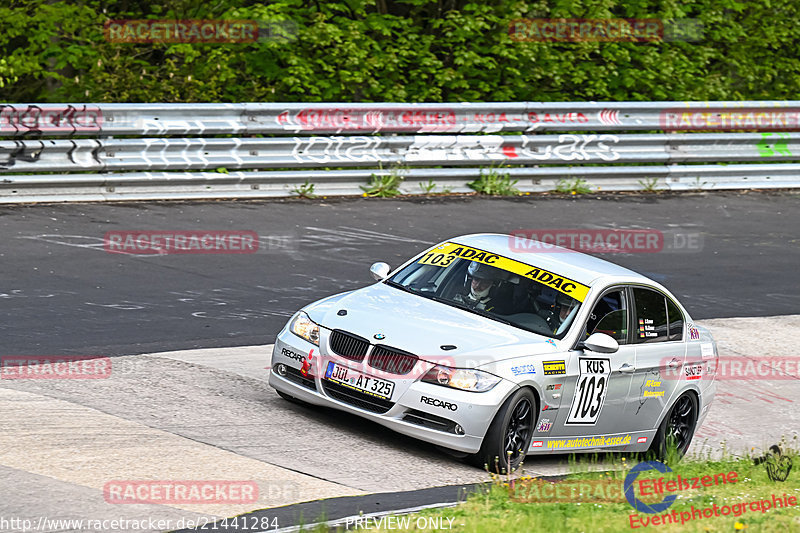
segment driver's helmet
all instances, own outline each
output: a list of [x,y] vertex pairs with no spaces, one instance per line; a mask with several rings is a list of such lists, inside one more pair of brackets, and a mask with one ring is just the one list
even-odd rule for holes
[[474,300],[481,300],[487,297],[490,291],[494,285],[508,278],[508,272],[492,266],[473,261],[469,265],[467,270],[470,293],[470,297]]

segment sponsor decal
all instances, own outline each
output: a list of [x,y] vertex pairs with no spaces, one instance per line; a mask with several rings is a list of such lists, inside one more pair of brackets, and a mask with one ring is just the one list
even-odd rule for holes
[[568,439],[552,439],[547,441],[547,449],[563,449],[586,448],[591,448],[607,446],[618,446],[630,444],[632,438],[631,435],[621,435],[617,436],[605,436],[583,437]]
[[303,363],[305,359],[303,355],[283,347],[280,354],[286,357],[297,361]]
[[646,443],[647,441],[647,437],[640,437],[637,439],[637,443],[641,444],[642,443]]
[[688,329],[689,333],[689,336],[690,340],[699,340],[700,336],[699,334],[699,330],[695,327],[691,326],[690,325]]
[[547,343],[552,345],[553,347],[557,347],[556,342],[552,339],[547,339]]
[[533,441],[531,447],[534,448],[539,448],[543,446],[543,441]]
[[566,374],[565,360],[561,360],[559,361],[543,361],[543,367],[544,375],[561,375]]
[[770,480],[775,481],[784,482],[788,477],[793,465],[792,461],[790,457],[782,454],[779,446],[774,445],[769,448],[769,452],[763,456],[754,459],[754,465],[764,464]]
[[684,373],[686,380],[699,380],[702,378],[703,368],[703,363],[693,363],[689,364],[684,364]]
[[443,408],[452,411],[456,411],[458,408],[457,404],[452,403],[443,401],[439,399],[425,396],[421,396],[420,401],[425,404]]
[[565,423],[569,425],[595,425],[603,406],[606,395],[608,378],[611,372],[610,359],[579,359],[580,372],[569,415]]
[[701,354],[703,358],[712,357],[714,356],[714,351],[713,344],[709,343],[702,343],[701,346]]
[[658,333],[654,331],[653,319],[641,318],[639,320],[639,328],[638,330],[640,338],[646,338],[657,337]]
[[512,373],[516,376],[524,374],[536,374],[535,365],[533,364],[522,364],[524,365],[519,365],[511,367]]
[[[643,398],[652,397],[659,397],[664,396],[665,392],[664,390],[653,390],[649,389],[643,391]],[[645,382],[644,387],[659,388],[662,386],[662,382],[650,379],[647,379]]]
[[544,433],[549,432],[552,426],[550,419],[541,419],[536,429],[537,432]]
[[450,255],[493,266],[536,281],[570,296],[575,299],[582,302],[589,291],[589,287],[573,280],[528,264],[485,251],[453,243],[447,243],[437,248],[445,255]]
[[558,383],[560,384],[553,384],[547,385],[546,390],[560,390],[562,386],[562,384]]

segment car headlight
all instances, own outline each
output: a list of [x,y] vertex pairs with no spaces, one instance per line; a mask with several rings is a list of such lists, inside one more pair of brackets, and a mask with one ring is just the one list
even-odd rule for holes
[[307,314],[303,312],[299,312],[292,321],[290,325],[291,332],[307,341],[319,346],[319,326],[309,318]]
[[490,373],[478,370],[453,368],[439,365],[435,365],[421,379],[421,381],[463,390],[474,392],[484,392],[490,390],[500,382],[501,378]]

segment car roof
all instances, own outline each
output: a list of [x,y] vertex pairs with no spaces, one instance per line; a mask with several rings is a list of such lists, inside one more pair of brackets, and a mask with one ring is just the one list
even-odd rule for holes
[[[500,234],[471,234],[451,238],[446,241],[477,248],[487,251],[562,275],[589,286],[595,284],[599,279],[608,277],[625,278],[630,282],[639,281],[659,285],[645,276],[626,268],[596,257],[558,246],[547,244],[542,244],[545,248],[552,251],[544,252],[534,247],[535,252],[515,250],[514,245],[519,242],[515,236]],[[520,243],[519,249],[526,244],[540,242],[523,239],[525,243]]]

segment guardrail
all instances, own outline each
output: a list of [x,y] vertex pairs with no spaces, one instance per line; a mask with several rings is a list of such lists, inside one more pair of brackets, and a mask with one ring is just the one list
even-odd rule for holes
[[[292,196],[292,189],[307,181],[315,184],[317,195],[358,194],[373,175],[395,174],[406,178],[400,190],[410,194],[425,192],[414,180],[430,181],[454,192],[471,191],[466,185],[490,166],[509,166],[494,170],[518,180],[517,188],[524,192],[552,190],[561,179],[583,179],[602,190],[800,187],[795,161],[800,161],[800,101],[779,102],[669,102],[394,104],[31,104],[0,105],[0,161],[0,202]],[[269,171],[235,172],[248,169],[282,169]],[[335,170],[369,166],[367,170]],[[763,164],[728,164],[755,161]]]

